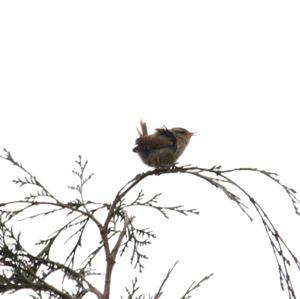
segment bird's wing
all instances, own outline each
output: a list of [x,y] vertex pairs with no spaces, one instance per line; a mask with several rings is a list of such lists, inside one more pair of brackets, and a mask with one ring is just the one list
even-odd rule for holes
[[172,131],[168,130],[165,126],[164,128],[160,128],[156,129],[156,131],[155,135],[162,136],[164,136],[170,139],[175,147],[176,143],[176,138]]
[[[157,132],[156,134],[145,136],[139,137],[136,141],[137,146],[133,149],[136,153],[141,151],[145,152],[166,148],[173,148],[175,152],[176,148],[176,140],[174,135],[169,130],[170,134],[166,133],[162,134]],[[174,141],[175,138],[175,143]]]

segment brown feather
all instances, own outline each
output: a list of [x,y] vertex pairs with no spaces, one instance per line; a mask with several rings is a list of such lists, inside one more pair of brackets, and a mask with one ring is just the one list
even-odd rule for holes
[[142,120],[140,121],[141,131],[138,129],[137,130],[140,137],[145,136],[149,135],[148,134],[147,126],[146,122],[143,122]]
[[166,136],[160,135],[153,134],[155,135],[153,135],[143,136],[137,139],[136,142],[137,146],[134,149],[134,151],[139,152],[144,151],[146,152],[160,149],[165,148],[174,148],[175,151],[176,149],[176,144],[174,145],[173,139]]

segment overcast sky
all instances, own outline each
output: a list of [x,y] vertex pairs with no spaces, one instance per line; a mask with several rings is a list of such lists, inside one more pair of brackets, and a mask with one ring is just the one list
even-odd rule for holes
[[[249,166],[279,172],[283,182],[299,191],[300,147],[299,143],[300,55],[300,1],[162,1],[0,1],[0,146],[8,149],[52,191],[60,197],[71,196],[66,186],[72,183],[73,160],[80,154],[89,160],[90,170],[96,173],[86,194],[90,200],[111,201],[119,188],[137,173],[148,169],[132,151],[140,118],[147,121],[150,131],[163,125],[168,127],[181,126],[197,133],[179,162],[206,167],[221,165],[225,168]],[[147,180],[142,186],[149,196],[159,192],[164,192],[160,200],[165,204],[180,204],[199,209],[201,215],[192,217],[174,216],[168,222],[149,212],[143,212],[135,219],[157,231],[157,239],[147,252],[149,256],[141,282],[146,293],[156,290],[161,279],[176,260],[181,260],[167,286],[165,298],[179,298],[190,283],[212,272],[215,276],[196,291],[193,298],[218,299],[288,298],[280,289],[276,263],[263,228],[252,210],[255,221],[251,223],[243,213],[219,191],[194,178],[171,175]],[[295,216],[289,200],[280,188],[262,177],[244,174],[237,177],[268,212],[291,248],[300,257],[299,229],[300,219]],[[0,160],[1,199],[12,198],[16,188],[10,182],[16,171]],[[114,270],[113,298],[119,298],[120,293],[133,277],[126,262]],[[300,297],[300,273],[294,270],[294,284]],[[140,190],[133,190],[132,197]]]

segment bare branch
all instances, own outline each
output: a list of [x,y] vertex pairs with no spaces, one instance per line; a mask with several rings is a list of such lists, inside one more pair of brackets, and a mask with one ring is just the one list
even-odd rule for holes
[[176,261],[172,267],[172,268],[169,269],[159,288],[155,295],[154,294],[154,299],[159,299],[163,293],[162,291],[164,286],[168,279],[169,279],[170,275],[178,263],[180,261]]
[[198,282],[194,282],[190,285],[185,293],[182,297],[179,298],[182,299],[187,299],[191,298],[191,293],[196,289],[200,287],[203,282],[207,280],[211,277],[212,277],[213,273],[212,273],[207,276],[206,276]]

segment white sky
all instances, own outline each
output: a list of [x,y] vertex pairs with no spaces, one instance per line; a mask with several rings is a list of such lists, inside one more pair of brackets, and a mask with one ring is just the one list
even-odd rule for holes
[[[0,1],[0,146],[8,149],[58,196],[71,196],[66,186],[72,183],[71,171],[74,160],[79,153],[89,160],[91,170],[96,174],[86,194],[90,200],[111,201],[117,190],[137,173],[148,169],[132,151],[139,119],[147,120],[151,129],[164,125],[169,127],[181,126],[198,133],[180,160],[183,165],[189,163],[204,167],[220,164],[226,168],[250,166],[278,172],[285,183],[300,191],[299,174],[300,161],[299,130],[300,124],[298,103],[300,96],[300,1],[84,1]],[[259,219],[251,224],[241,211],[217,190],[194,178],[170,176],[147,180],[143,186],[150,196],[160,192],[164,193],[160,200],[166,204],[181,204],[200,209],[200,215],[188,218],[177,216],[167,222],[153,214],[141,212],[139,221],[156,229],[158,238],[147,252],[150,257],[141,281],[147,292],[154,292],[168,268],[179,258],[180,262],[167,285],[165,298],[179,298],[190,282],[213,272],[215,276],[194,293],[194,298],[217,299],[288,298],[280,289],[275,260]],[[241,180],[268,212],[294,252],[300,257],[299,220],[294,214],[289,201],[282,190],[265,179],[243,174]],[[15,173],[0,160],[1,198],[10,198],[16,189],[9,181]],[[131,280],[128,264],[115,267],[113,298],[119,298],[120,291]],[[300,274],[295,270],[294,283],[300,296]]]

